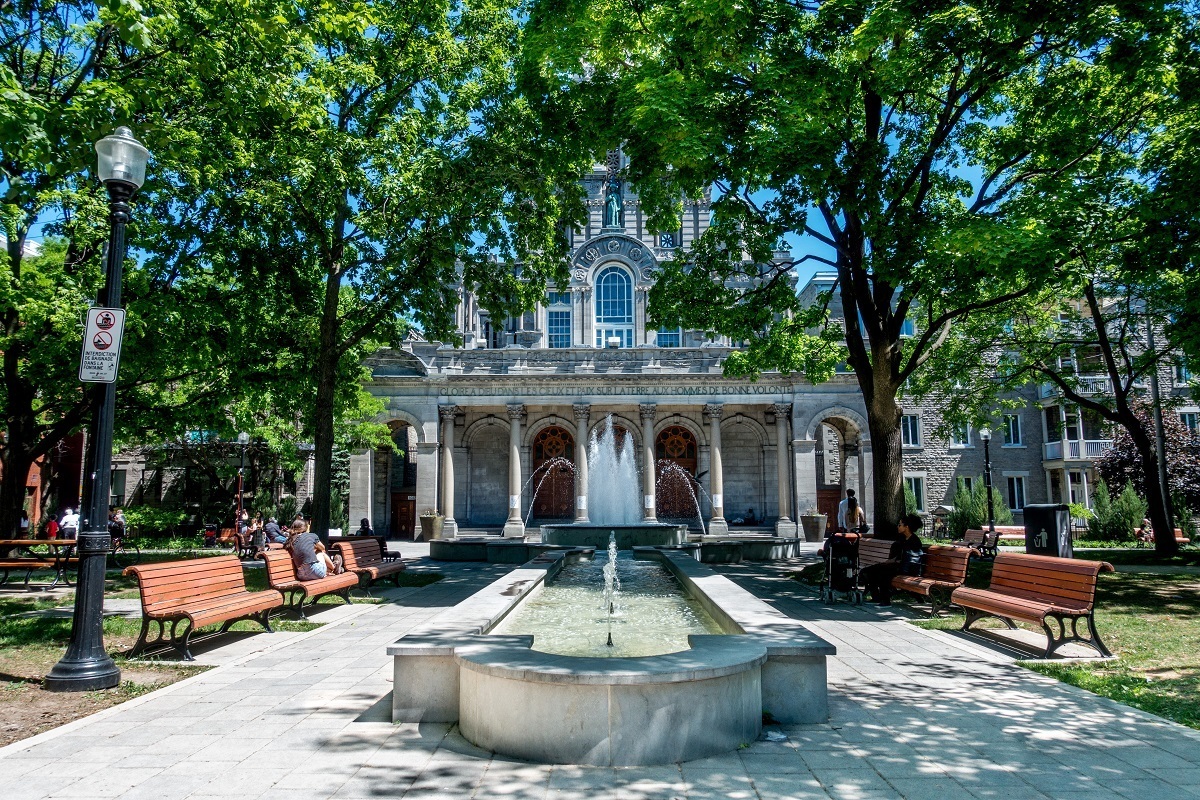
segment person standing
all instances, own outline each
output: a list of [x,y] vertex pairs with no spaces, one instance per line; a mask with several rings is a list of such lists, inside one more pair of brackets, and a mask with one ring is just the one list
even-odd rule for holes
[[919,516],[915,514],[907,514],[896,524],[899,538],[893,542],[886,561],[866,567],[860,571],[859,582],[869,591],[871,601],[882,606],[889,606],[892,591],[891,580],[901,572],[901,563],[906,552],[922,553],[923,549],[922,543],[916,533],[923,526]]
[[846,498],[839,503],[837,522],[837,530],[844,532],[863,532],[866,525],[866,513],[858,503],[854,489],[848,489]]
[[29,537],[30,527],[30,519],[27,511],[23,509],[21,516],[20,523],[19,538],[24,539]]
[[73,540],[77,538],[79,523],[79,515],[74,512],[72,508],[68,507],[65,512],[60,523],[60,533],[62,538]]

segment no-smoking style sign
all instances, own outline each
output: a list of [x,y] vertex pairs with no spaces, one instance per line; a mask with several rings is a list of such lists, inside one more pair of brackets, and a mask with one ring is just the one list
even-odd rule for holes
[[90,308],[88,315],[79,374],[81,382],[111,383],[116,381],[125,316],[125,310],[118,308],[99,308]]

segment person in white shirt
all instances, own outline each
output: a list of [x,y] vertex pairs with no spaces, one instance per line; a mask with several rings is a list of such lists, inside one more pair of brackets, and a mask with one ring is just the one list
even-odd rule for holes
[[75,539],[78,532],[79,517],[72,509],[68,507],[60,523],[60,533],[62,538],[71,539]]
[[858,503],[853,488],[846,491],[847,497],[839,503],[837,519],[837,526],[839,531],[845,531],[858,532],[866,523],[866,516],[862,508]]

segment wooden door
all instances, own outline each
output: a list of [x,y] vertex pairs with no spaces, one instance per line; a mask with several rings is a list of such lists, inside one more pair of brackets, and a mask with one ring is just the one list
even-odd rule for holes
[[416,496],[407,492],[392,492],[392,511],[389,532],[390,538],[413,539],[415,534],[416,524]]
[[661,431],[655,441],[656,465],[656,515],[661,520],[681,520],[691,522],[697,520],[697,488],[695,482],[697,467],[697,442],[690,430],[681,426],[671,426]]
[[532,470],[529,490],[534,493],[533,506],[533,516],[538,519],[569,519],[573,517],[574,505],[574,439],[570,432],[558,426],[548,426],[535,436],[532,447]]
[[842,492],[840,488],[827,489],[817,488],[817,500],[818,510],[827,517],[827,532],[831,533],[837,530],[837,516]]

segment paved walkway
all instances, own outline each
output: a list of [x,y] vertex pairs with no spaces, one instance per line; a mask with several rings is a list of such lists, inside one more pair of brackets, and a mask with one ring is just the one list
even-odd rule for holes
[[60,797],[273,800],[361,799],[381,797],[592,800],[868,798],[1059,798],[1165,800],[1200,797],[1200,734],[1015,667],[1009,654],[944,632],[925,631],[908,624],[895,612],[820,604],[812,593],[770,566],[738,565],[721,570],[836,644],[840,654],[830,662],[831,720],[826,724],[785,728],[786,741],[758,741],[737,752],[680,765],[619,769],[545,766],[517,762],[478,751],[446,725],[393,725],[389,722],[391,666],[383,648],[406,630],[435,615],[503,573],[504,566],[445,564],[446,580],[419,590],[404,590],[388,605],[352,607],[325,627],[272,644],[266,643],[202,675],[0,751],[0,785],[6,800]]

